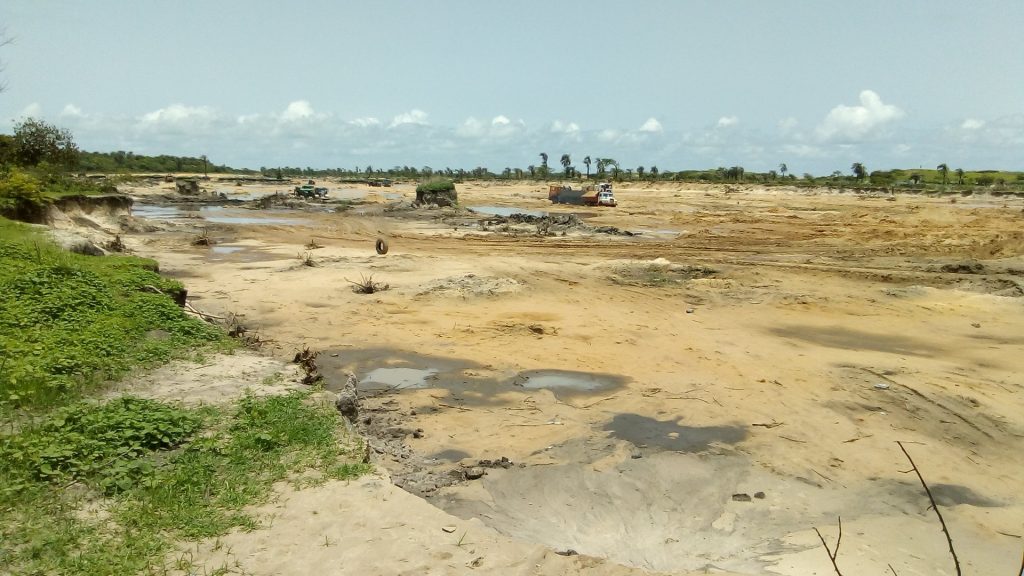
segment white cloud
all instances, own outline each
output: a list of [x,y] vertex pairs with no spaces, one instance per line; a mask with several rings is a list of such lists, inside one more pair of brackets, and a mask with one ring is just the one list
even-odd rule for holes
[[734,126],[739,123],[739,118],[735,116],[726,116],[718,119],[717,123],[717,127],[721,128],[725,128]]
[[394,117],[390,125],[391,128],[404,125],[427,125],[427,113],[418,109],[413,109],[408,112],[397,115]]
[[609,142],[613,141],[617,139],[619,135],[619,131],[612,129],[604,129],[599,132],[597,136],[598,139],[604,142]]
[[982,120],[969,118],[964,120],[960,127],[965,130],[976,130],[980,129],[984,127],[986,123]]
[[780,131],[784,133],[784,134],[789,133],[796,129],[798,127],[799,123],[797,119],[793,117],[788,117],[779,121],[777,125]]
[[22,110],[21,115],[24,117],[32,117],[37,118],[42,115],[42,106],[38,103],[31,103]]
[[492,126],[504,126],[510,124],[510,120],[503,115],[499,115],[492,119]]
[[640,132],[655,133],[660,133],[664,130],[661,124],[655,117],[649,117],[639,129]]
[[551,126],[550,131],[554,133],[559,133],[567,135],[573,135],[579,133],[580,129],[579,125],[574,122],[564,122],[560,120],[555,120]]
[[381,124],[380,120],[374,117],[360,117],[362,118],[357,118],[349,122],[353,125],[364,128],[375,126],[379,126]]
[[883,103],[878,94],[871,90],[864,90],[859,94],[860,105],[854,106],[839,105],[833,108],[818,126],[816,131],[819,138],[823,140],[858,141],[868,136],[873,132],[891,122],[904,116],[904,112],[899,108],[893,105]]
[[138,126],[144,129],[159,129],[163,128],[190,129],[206,126],[217,118],[214,110],[207,106],[200,106],[192,107],[179,104],[173,104],[166,107],[145,114],[139,119]]
[[290,103],[281,115],[281,119],[284,121],[297,121],[306,119],[314,116],[314,111],[310,103],[305,100],[298,100]]
[[78,107],[70,103],[65,106],[60,114],[63,117],[82,117],[83,115],[82,110]]

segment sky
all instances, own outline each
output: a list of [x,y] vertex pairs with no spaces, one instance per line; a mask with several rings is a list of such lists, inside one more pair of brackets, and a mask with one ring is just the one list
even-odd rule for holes
[[239,167],[387,168],[397,166],[505,169],[540,165],[543,151],[555,170],[563,153],[583,172],[583,157],[616,159],[622,168],[657,166],[661,172],[740,165],[749,171],[767,171],[785,163],[791,174],[847,172],[855,161],[874,169],[933,167],[1024,170],[1024,2],[1013,0],[636,0],[435,0],[291,0],[143,1],[5,0],[0,5],[0,29],[10,42],[0,48],[0,133],[11,133],[17,121],[32,116],[71,130],[82,150],[206,156],[216,163]]

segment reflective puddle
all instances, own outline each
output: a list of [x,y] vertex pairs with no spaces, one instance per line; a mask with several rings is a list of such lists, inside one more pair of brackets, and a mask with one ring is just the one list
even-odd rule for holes
[[513,380],[513,384],[528,389],[546,389],[556,393],[568,394],[575,393],[589,393],[621,387],[627,381],[625,377],[613,375],[559,370],[531,370],[519,373]]
[[369,390],[392,389],[428,388],[432,386],[439,371],[433,368],[422,369],[412,368],[377,368],[369,372],[359,383],[360,387]]
[[482,206],[471,206],[468,210],[481,214],[496,216],[508,217],[517,214],[540,217],[546,216],[549,214],[545,211],[532,210],[514,207]]

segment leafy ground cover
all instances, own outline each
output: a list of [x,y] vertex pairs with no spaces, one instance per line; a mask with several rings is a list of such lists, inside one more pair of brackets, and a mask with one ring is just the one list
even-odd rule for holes
[[0,401],[0,574],[138,574],[193,569],[185,558],[168,566],[167,555],[183,542],[219,535],[238,527],[254,529],[261,521],[244,510],[271,497],[274,483],[285,480],[300,484],[355,477],[370,469],[356,455],[361,453],[359,441],[349,437],[335,408],[319,400],[313,390],[259,398],[247,396],[233,404],[195,408],[130,396],[101,399],[103,385],[135,370],[192,354],[230,350],[236,345],[219,329],[186,315],[170,298],[182,285],[158,275],[155,261],[123,256],[90,257],[67,252],[52,244],[35,228],[0,218]]

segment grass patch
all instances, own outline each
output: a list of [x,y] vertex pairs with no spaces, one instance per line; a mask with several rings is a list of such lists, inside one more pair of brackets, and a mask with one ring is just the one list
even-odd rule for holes
[[333,407],[312,401],[311,392],[296,392],[284,396],[246,397],[231,409],[209,408],[190,410],[138,398],[120,398],[100,404],[79,403],[57,411],[34,427],[0,438],[0,459],[11,464],[0,472],[0,564],[15,573],[123,574],[162,571],[167,554],[183,541],[221,535],[234,528],[257,528],[260,520],[243,509],[267,501],[275,482],[290,480],[299,485],[360,476],[370,467],[355,460],[360,448],[343,435],[340,417]]
[[212,344],[227,349],[233,344],[218,329],[188,316],[166,294],[182,291],[180,283],[159,276],[155,261],[129,256],[92,257],[70,253],[54,245],[32,228],[0,218],[0,307],[0,417],[18,409],[44,409],[73,399],[106,381],[124,375],[131,367],[157,365],[200,345]]

